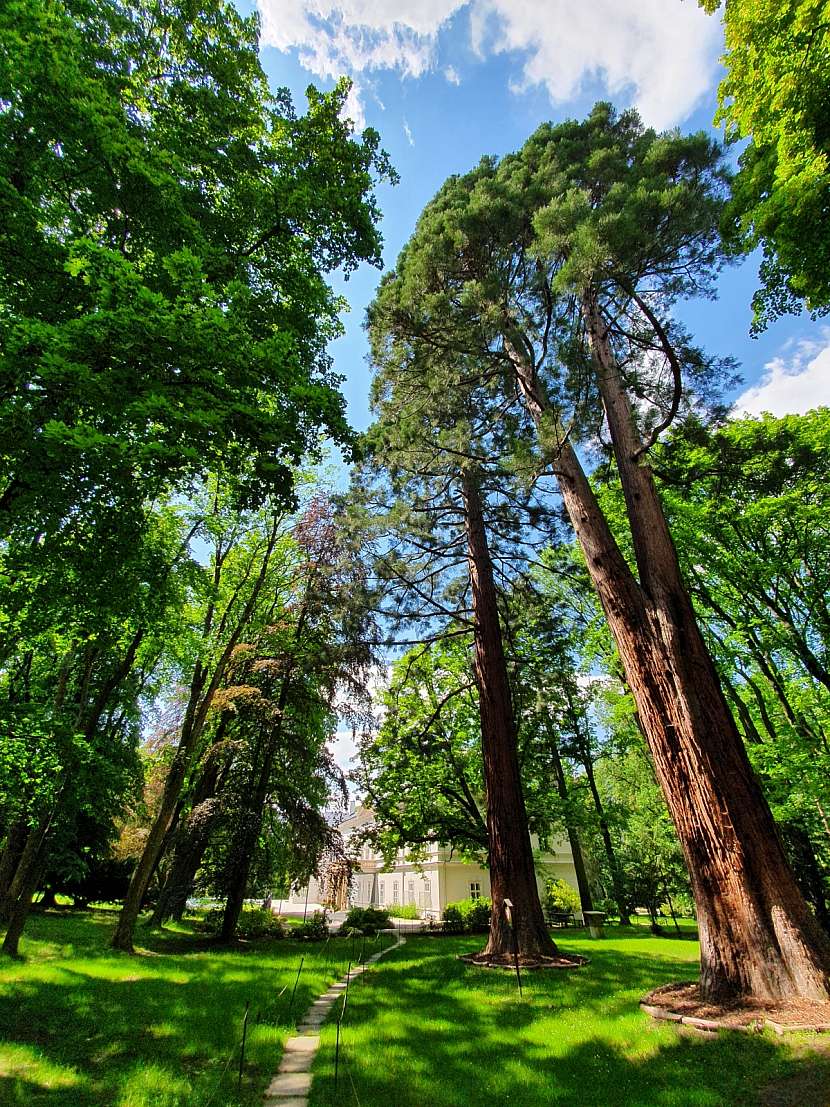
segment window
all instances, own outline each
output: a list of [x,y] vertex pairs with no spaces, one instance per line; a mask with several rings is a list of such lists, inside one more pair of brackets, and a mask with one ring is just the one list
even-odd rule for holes
[[481,896],[481,886],[479,881],[472,881],[470,884],[470,900],[478,900]]
[[379,881],[379,905],[385,905],[385,885],[384,881]]
[[400,900],[400,887],[397,881],[393,881],[392,889],[393,893],[393,904],[399,904]]
[[414,880],[409,880],[407,886],[407,904],[416,904],[415,891],[415,884]]

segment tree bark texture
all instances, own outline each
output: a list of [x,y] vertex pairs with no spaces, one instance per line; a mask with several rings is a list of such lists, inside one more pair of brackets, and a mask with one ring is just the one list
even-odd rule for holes
[[18,819],[9,827],[0,860],[0,903],[4,902],[10,890],[12,881],[21,858],[28,834],[29,829],[25,819]]
[[[716,1002],[743,996],[774,1001],[797,997],[822,1002],[830,998],[830,945],[803,899],[784,852],[770,809],[755,777],[698,626],[650,469],[640,462],[640,442],[630,405],[595,298],[587,293],[583,307],[597,381],[606,414],[623,489],[639,575],[639,584],[622,554],[572,446],[560,440],[554,461],[560,489],[621,659],[690,874],[698,914],[701,948],[701,991],[706,998]],[[541,424],[547,407],[532,368],[514,358],[519,384],[534,420]]]
[[516,940],[520,957],[556,956],[557,950],[546,927],[540,902],[518,760],[517,735],[497,603],[497,597],[479,489],[475,473],[464,471],[462,481],[475,632],[474,674],[479,694],[484,772],[487,797],[487,820],[492,909],[490,933],[484,954],[502,957],[513,955],[514,939],[505,909],[504,899],[512,900]]

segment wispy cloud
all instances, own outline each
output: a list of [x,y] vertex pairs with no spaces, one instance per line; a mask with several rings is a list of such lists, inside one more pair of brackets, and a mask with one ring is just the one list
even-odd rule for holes
[[415,141],[410,127],[407,121],[405,119],[403,122],[403,129],[409,145],[414,147]]
[[447,81],[452,84],[458,86],[461,84],[461,78],[454,66],[450,65],[444,69],[444,76]]

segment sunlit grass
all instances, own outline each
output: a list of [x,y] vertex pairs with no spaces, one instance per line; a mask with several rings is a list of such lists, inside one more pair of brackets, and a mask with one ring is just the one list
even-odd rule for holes
[[[118,954],[108,948],[115,915],[101,912],[79,914],[57,912],[33,918],[21,944],[22,962],[0,961],[0,1104],[60,1107],[226,1107],[231,1104],[258,1104],[297,1017],[331,981],[344,975],[353,944],[344,938],[327,943],[255,942],[228,949],[206,939],[185,922],[156,935],[140,930],[136,956]],[[237,1095],[238,1047],[246,1001],[250,1003],[249,1028],[242,1092]],[[301,957],[305,959],[293,1006],[289,1007]]]
[[[593,941],[582,932],[561,932],[555,937],[563,950],[590,956],[592,962],[581,970],[523,974],[524,995],[519,997],[515,975],[502,971],[474,969],[458,961],[456,956],[482,945],[477,938],[414,938],[374,968],[366,981],[353,986],[344,1023],[338,1088],[334,1088],[334,1027],[327,1025],[315,1065],[311,1107],[359,1103],[363,1107],[471,1107],[494,1104],[528,1107],[553,1104],[577,1107],[744,1107],[764,1103],[802,1107],[826,1107],[830,1102],[830,1058],[804,1050],[804,1039],[780,1043],[771,1035],[724,1034],[714,1038],[653,1021],[638,1009],[640,996],[659,984],[696,977],[698,945],[687,938],[653,937],[645,930],[608,929],[606,940]],[[763,1098],[771,1087],[778,1098]]]

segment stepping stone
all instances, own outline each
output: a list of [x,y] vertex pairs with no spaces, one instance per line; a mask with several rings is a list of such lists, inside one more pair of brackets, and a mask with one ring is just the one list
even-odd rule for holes
[[304,1036],[302,1037],[291,1037],[286,1041],[284,1049],[285,1054],[293,1053],[308,1054],[313,1054],[318,1047],[320,1041],[319,1036]]
[[326,1014],[312,1013],[307,1013],[302,1022],[298,1025],[298,1029],[301,1033],[311,1029],[318,1033],[326,1019]]
[[278,1073],[272,1080],[266,1091],[265,1096],[283,1102],[290,1097],[301,1098],[308,1096],[310,1091],[312,1078],[310,1072],[292,1072],[288,1073]]
[[308,1102],[307,1098],[292,1096],[287,1098],[282,1096],[276,1097],[266,1096],[264,1103],[264,1107],[307,1107]]
[[296,1052],[284,1054],[278,1070],[278,1074],[287,1073],[310,1072],[314,1055],[313,1053],[303,1053]]

